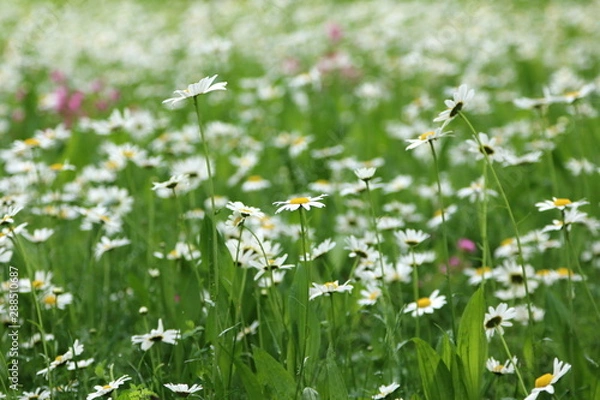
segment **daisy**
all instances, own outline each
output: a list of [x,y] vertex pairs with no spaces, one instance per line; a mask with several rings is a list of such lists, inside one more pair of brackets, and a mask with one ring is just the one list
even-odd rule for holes
[[259,325],[260,324],[258,320],[254,320],[250,325],[243,328],[236,336],[236,340],[238,341],[242,340],[245,336],[249,335],[253,335],[257,332]]
[[394,233],[394,234],[401,245],[407,247],[414,247],[418,245],[431,236],[423,231],[412,229],[407,229],[404,231],[399,231]]
[[542,230],[542,232],[559,231],[565,228],[570,231],[572,224],[576,223],[585,224],[593,231],[597,229],[594,225],[594,220],[590,219],[586,213],[580,211],[575,208],[571,208],[563,211],[564,215],[564,220],[553,220],[552,224],[545,226]]
[[64,293],[62,289],[55,287],[51,293],[48,293],[42,296],[41,301],[45,308],[48,309],[56,308],[62,310],[63,310],[69,305],[73,302],[73,295],[70,293]]
[[363,306],[374,305],[382,294],[381,289],[372,283],[368,283],[365,289],[360,291],[361,297],[362,298],[358,300],[358,304]]
[[439,290],[435,290],[429,297],[420,298],[415,302],[408,304],[403,313],[408,313],[410,312],[413,317],[417,317],[421,316],[425,314],[433,314],[434,311],[443,307],[446,303],[446,296],[443,295],[439,296]]
[[135,335],[131,337],[132,344],[136,344],[141,343],[141,350],[146,351],[152,347],[154,343],[159,342],[164,342],[170,344],[175,345],[180,337],[180,330],[170,329],[165,331],[163,327],[162,319],[159,319],[157,329],[152,329],[149,334],[139,335]]
[[363,167],[354,170],[354,174],[361,180],[365,182],[366,182],[372,179],[376,171],[376,168],[371,167],[369,168]]
[[529,292],[531,293],[538,287],[539,282],[531,278],[535,276],[535,271],[532,266],[528,264],[524,266],[525,272],[525,276],[523,273],[523,269],[514,260],[505,260],[501,266],[495,268],[493,272],[495,279],[506,287],[507,291],[500,291],[496,292],[496,296],[503,300],[508,300],[516,298],[523,298],[526,296],[525,283],[526,279]]
[[474,140],[470,139],[466,141],[468,146],[468,151],[475,154],[475,158],[478,160],[484,159],[487,155],[488,160],[501,162],[505,159],[506,155],[506,151],[502,148],[497,145],[497,138],[493,137],[491,138],[485,133],[480,132],[477,136],[479,140]]
[[535,387],[532,391],[524,400],[536,400],[540,392],[546,392],[550,394],[554,394],[554,389],[553,384],[555,383],[571,369],[571,365],[567,363],[560,361],[556,358],[554,358],[553,367],[553,373],[547,373],[539,377],[535,381]]
[[482,177],[476,181],[472,182],[469,187],[462,188],[457,191],[457,196],[460,198],[468,198],[471,203],[475,203],[477,201],[483,201],[486,195],[492,197],[496,197],[498,193],[491,189],[486,188]]
[[484,281],[489,279],[493,276],[492,269],[488,266],[483,266],[478,268],[468,268],[463,271],[465,275],[469,276],[468,283],[471,285],[477,285]]
[[42,375],[46,377],[49,371],[51,371],[72,361],[75,356],[78,356],[83,353],[84,349],[84,345],[78,342],[80,340],[75,340],[72,347],[71,346],[65,354],[59,355],[50,363],[49,367],[41,370],[37,372],[37,375]]
[[452,132],[443,132],[442,128],[438,128],[433,131],[426,132],[419,135],[417,139],[405,139],[410,144],[404,150],[411,150],[420,146],[423,144],[432,142],[447,135]]
[[41,229],[35,229],[33,233],[31,234],[25,230],[22,232],[22,236],[26,238],[29,241],[33,243],[39,243],[47,241],[54,233],[54,230],[50,228],[43,228]]
[[99,243],[96,244],[94,251],[95,259],[99,260],[104,253],[116,248],[124,246],[132,243],[126,238],[111,239],[105,236],[102,236]]
[[352,292],[353,286],[349,284],[350,280],[341,285],[340,286],[337,280],[333,282],[327,282],[323,284],[312,283],[313,287],[309,291],[309,300],[313,300],[317,297],[324,295],[330,295],[333,293]]
[[517,358],[513,356],[512,360],[506,360],[504,364],[500,364],[500,362],[494,359],[494,357],[489,358],[486,362],[486,368],[491,372],[497,375],[513,374],[515,371],[515,366],[517,362]]
[[336,244],[337,243],[331,240],[333,239],[327,238],[312,249],[310,254],[309,254],[304,258],[312,261],[324,255],[330,251],[335,248]]
[[552,197],[552,200],[544,200],[546,201],[536,203],[535,205],[538,209],[538,211],[545,211],[553,209],[557,209],[561,211],[565,210],[565,208],[576,209],[580,206],[585,205],[590,203],[588,201],[582,200],[574,202],[567,198],[560,198]]
[[[524,325],[529,325],[529,313],[527,305],[517,305],[513,308],[515,308],[515,315],[514,320]],[[531,309],[533,321],[538,322],[543,320],[545,313],[546,312],[542,309],[531,304]]]
[[192,97],[218,90],[226,90],[227,82],[221,82],[213,84],[214,80],[216,79],[217,75],[213,75],[212,77],[206,77],[202,79],[196,83],[188,85],[186,89],[173,91],[174,97],[166,99],[162,103],[172,108],[178,103]]
[[24,391],[23,394],[18,397],[18,400],[44,400],[52,398],[51,397],[51,391],[45,388],[38,388],[33,392]]
[[263,212],[258,208],[247,206],[240,202],[233,202],[229,201],[226,206],[229,209],[233,211],[233,212],[228,219],[227,224],[231,226],[236,227],[244,223],[246,218],[251,217],[255,217],[259,219],[265,216]]
[[204,386],[197,384],[193,384],[191,387],[186,384],[178,384],[169,383],[163,385],[173,392],[181,397],[188,397],[189,395],[202,390]]
[[247,178],[245,182],[243,182],[241,188],[243,192],[249,192],[261,190],[270,187],[271,183],[269,181],[258,175],[252,175]]
[[274,205],[280,206],[275,213],[279,213],[285,210],[290,211],[294,211],[300,209],[301,207],[306,210],[310,210],[311,207],[322,208],[326,205],[319,201],[328,195],[322,194],[315,197],[301,197],[293,198],[289,200],[281,202],[273,202]]
[[445,100],[445,104],[448,108],[442,112],[432,121],[437,122],[443,122],[444,125],[451,121],[465,106],[474,96],[474,89],[469,89],[467,85],[463,84],[453,94],[453,100]]
[[250,260],[250,265],[258,270],[257,274],[255,275],[254,280],[258,280],[265,274],[270,271],[291,269],[296,266],[293,264],[283,264],[289,255],[285,254],[281,256],[273,259],[268,259],[268,264],[265,264],[264,260],[260,261]]
[[489,342],[496,332],[502,335],[504,331],[503,327],[509,327],[513,325],[509,320],[513,319],[516,315],[516,310],[512,307],[509,308],[506,303],[500,303],[496,309],[490,306],[488,309],[489,312],[484,315],[484,329]]
[[97,398],[101,398],[117,389],[121,386],[127,381],[132,380],[128,375],[124,375],[116,380],[109,383],[103,386],[96,385],[94,388],[97,391],[87,395],[86,400],[92,400]]
[[380,390],[378,394],[372,396],[372,399],[384,399],[391,394],[401,386],[398,383],[394,382],[389,385],[381,385],[378,390]]

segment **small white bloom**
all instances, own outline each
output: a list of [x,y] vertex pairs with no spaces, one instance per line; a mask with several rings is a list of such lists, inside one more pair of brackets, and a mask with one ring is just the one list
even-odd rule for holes
[[188,85],[186,89],[173,91],[174,97],[166,99],[162,103],[172,108],[178,103],[187,99],[195,97],[201,94],[203,94],[218,90],[226,90],[227,82],[220,82],[213,84],[214,80],[216,79],[217,75],[210,77],[206,77],[202,79],[196,83]]

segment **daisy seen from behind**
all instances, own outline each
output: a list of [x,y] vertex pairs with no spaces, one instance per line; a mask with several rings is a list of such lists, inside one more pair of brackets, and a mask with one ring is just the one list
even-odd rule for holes
[[377,394],[372,396],[372,399],[384,399],[398,389],[400,387],[399,383],[393,382],[389,385],[381,385],[378,390],[380,391]]
[[274,202],[273,204],[280,207],[274,212],[277,214],[285,210],[290,211],[295,211],[302,208],[308,211],[311,207],[322,208],[326,206],[321,201],[328,194],[322,194],[315,197],[298,197],[285,201]]
[[508,327],[512,326],[512,322],[509,321],[516,316],[516,311],[514,307],[508,307],[507,303],[500,303],[497,308],[489,307],[488,310],[484,317],[484,327],[487,339],[490,340],[497,331],[500,335],[504,335],[504,331],[503,327]]
[[554,389],[553,384],[554,384],[571,369],[571,365],[562,361],[559,361],[558,358],[554,358],[553,365],[553,373],[547,373],[539,377],[535,381],[535,387],[532,391],[524,400],[535,400],[541,392],[546,392],[550,394],[554,394]]
[[411,313],[411,316],[415,317],[419,317],[425,314],[433,314],[435,310],[443,307],[446,303],[446,296],[442,295],[439,295],[439,290],[435,290],[429,297],[425,297],[421,298],[414,302],[408,304],[404,310],[404,313]]
[[178,103],[187,99],[195,97],[199,95],[219,90],[226,90],[227,82],[223,82],[213,83],[217,76],[216,74],[211,77],[206,77],[195,83],[188,85],[187,89],[179,90],[175,90],[173,94],[174,97],[166,99],[162,103],[172,108],[176,106]]
[[163,326],[162,319],[159,319],[157,329],[152,329],[149,334],[139,335],[134,335],[131,339],[133,344],[141,344],[141,350],[146,351],[152,347],[154,343],[159,342],[164,342],[170,344],[175,345],[180,337],[180,331],[173,329],[169,329],[165,331]]
[[411,150],[418,147],[423,144],[429,143],[448,135],[448,134],[452,132],[444,132],[442,128],[437,128],[437,129],[420,134],[417,139],[405,139],[410,144],[404,150]]
[[474,90],[468,88],[467,84],[462,84],[453,94],[453,100],[448,99],[444,101],[447,109],[441,112],[433,121],[436,122],[441,122],[445,125],[451,121],[465,106],[474,96]]

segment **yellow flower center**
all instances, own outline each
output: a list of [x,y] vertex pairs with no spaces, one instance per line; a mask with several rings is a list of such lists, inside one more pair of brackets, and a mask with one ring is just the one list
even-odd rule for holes
[[122,154],[127,158],[130,159],[134,157],[135,156],[135,152],[131,150],[124,150]]
[[63,357],[62,355],[58,355],[55,359],[56,362],[60,363],[62,361]]
[[417,300],[417,304],[418,308],[425,308],[430,306],[431,305],[431,301],[429,298],[425,297]]
[[329,184],[329,181],[325,179],[320,179],[316,181],[316,183],[321,184]]
[[571,276],[573,275],[572,271],[567,268],[563,267],[559,268],[555,271],[561,276]]
[[507,246],[512,244],[514,240],[513,238],[507,238],[503,240],[502,240],[500,244],[500,246]]
[[25,144],[32,147],[37,146],[41,143],[40,142],[38,139],[34,138],[27,138],[29,139],[25,139],[24,142]]
[[435,211],[433,215],[435,216],[433,217],[441,217],[442,213],[442,209],[439,209]]
[[369,299],[372,300],[376,300],[378,297],[378,293],[374,291],[369,294]]
[[537,275],[542,276],[546,276],[550,274],[550,270],[546,269],[542,269],[542,270],[537,271]]
[[334,290],[338,288],[339,286],[337,282],[327,282],[323,285],[329,290]]
[[566,198],[556,198],[553,202],[556,207],[563,207],[572,203],[571,200],[570,200]]
[[261,176],[257,175],[252,175],[247,178],[247,181],[252,182],[259,182],[263,180],[263,178]]
[[424,141],[428,139],[429,137],[434,135],[436,133],[433,131],[429,131],[422,134],[418,137],[419,140]]
[[55,163],[55,164],[50,165],[50,169],[54,171],[59,171],[63,169],[63,164],[59,163]]
[[35,280],[31,282],[32,287],[37,288],[35,289],[41,288],[44,284],[44,282],[39,280]]
[[57,301],[56,296],[52,294],[48,294],[50,295],[45,296],[43,300],[44,303],[51,306],[56,305]]
[[504,365],[500,364],[494,367],[492,372],[495,373],[496,373],[500,374],[502,371],[504,367]]
[[106,390],[111,389],[111,386],[107,384],[108,385],[104,385],[102,388]]
[[569,97],[578,97],[580,96],[580,92],[578,91],[570,91],[564,94],[566,95],[564,96]]
[[310,202],[310,199],[306,197],[300,197],[298,198],[294,198],[290,200],[289,199],[289,204],[305,204]]
[[553,378],[553,374],[547,373],[540,377],[535,380],[535,386],[536,388],[540,388],[548,386],[551,382]]
[[475,269],[476,275],[482,276],[486,273],[491,272],[491,268],[487,266],[484,266],[479,268]]

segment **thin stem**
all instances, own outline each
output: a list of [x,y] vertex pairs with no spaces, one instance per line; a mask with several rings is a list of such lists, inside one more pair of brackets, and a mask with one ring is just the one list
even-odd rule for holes
[[[418,267],[416,263],[414,251],[411,246],[410,252],[412,257],[413,277],[413,294],[414,300],[418,307],[419,293],[419,289]],[[415,319],[416,323],[416,334],[415,336],[420,338],[420,322],[418,314]]]
[[518,367],[513,361],[513,357],[509,349],[504,337],[502,333],[498,331],[498,333],[500,337],[501,342],[510,362],[512,362],[522,390],[523,390],[524,395],[528,395],[528,391],[524,383],[522,376]]
[[[491,171],[507,210],[512,225],[515,232],[515,236],[517,244],[518,253],[517,258],[522,270],[523,280],[527,302],[527,307],[530,330],[531,333],[535,322],[533,317],[533,313],[531,307],[531,299],[528,284],[528,279],[526,272],[521,242],[517,224],[509,202],[503,187],[493,166],[492,161],[486,151],[482,151],[486,163]],[[480,148],[484,148],[478,134],[470,122],[462,112],[458,112],[459,116],[463,119],[470,129],[476,142]]]
[[453,295],[450,276],[450,264],[448,246],[447,227],[445,215],[445,208],[442,191],[438,160],[436,151],[432,141],[428,141],[432,152],[436,177],[437,185],[442,221],[442,232],[444,244],[443,246],[444,258],[446,265],[446,279],[448,290],[447,298],[449,307],[451,311],[451,324],[453,336],[456,339],[456,319],[453,299]]
[[[307,351],[309,330],[308,318],[309,314],[308,299],[305,305],[304,336],[304,341],[301,352],[300,365],[299,377],[296,390],[296,398],[298,398],[302,384],[303,384],[305,369],[305,360]],[[306,275],[308,284],[311,284],[311,277],[308,256],[308,249],[306,227],[306,216],[302,206],[299,210],[300,215],[301,237],[301,251],[303,255],[302,259],[304,263],[304,267],[306,271]],[[304,298],[304,293],[301,297]]]

